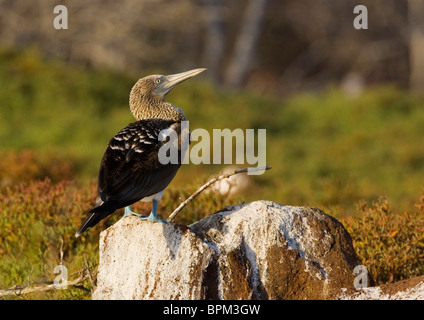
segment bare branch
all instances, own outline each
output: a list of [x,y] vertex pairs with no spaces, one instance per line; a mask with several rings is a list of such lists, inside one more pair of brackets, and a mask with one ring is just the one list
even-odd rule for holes
[[60,265],[63,265],[63,261],[64,253],[63,249],[64,247],[64,239],[62,235],[61,237],[60,252]]
[[[0,290],[0,297],[11,295],[19,295],[37,292],[43,292],[52,290],[56,289],[54,281],[40,281],[36,282],[29,282],[26,284],[21,285],[17,285],[13,287],[8,289]],[[91,277],[91,272],[84,274],[85,269],[78,271],[82,273],[78,278],[70,281],[65,281],[60,285],[65,286],[72,286],[82,289],[79,285]],[[34,284],[45,284],[43,285],[33,287]]]
[[92,287],[91,289],[91,293],[93,293],[93,291],[96,286],[96,284],[92,274],[91,267],[89,265],[85,253],[84,255],[84,259],[85,267],[88,273],[88,277],[90,281]]
[[239,173],[252,172],[267,170],[271,169],[272,168],[268,166],[264,167],[252,168],[245,168],[237,169],[233,171],[214,177],[201,187],[175,209],[168,218],[167,221],[169,222],[173,221],[173,220],[180,211],[186,206],[196,197],[202,192],[216,182],[220,180],[228,178],[234,175]]

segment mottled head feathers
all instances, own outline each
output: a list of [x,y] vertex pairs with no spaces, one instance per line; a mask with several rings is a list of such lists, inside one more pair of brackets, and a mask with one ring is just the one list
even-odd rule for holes
[[165,75],[151,75],[138,80],[131,90],[129,102],[131,111],[137,120],[156,118],[175,120],[186,120],[185,116],[181,109],[176,107],[169,103],[165,102],[165,96],[170,91],[178,84],[206,70],[203,68],[199,68],[176,74],[164,76]]

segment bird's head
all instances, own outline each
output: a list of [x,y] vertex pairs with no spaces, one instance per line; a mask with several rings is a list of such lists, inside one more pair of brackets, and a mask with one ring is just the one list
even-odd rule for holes
[[164,101],[166,94],[170,91],[178,84],[188,79],[197,75],[206,70],[205,68],[199,68],[176,74],[168,75],[151,75],[140,79],[134,86],[131,91],[130,100],[132,96],[139,99],[147,98],[155,100]]
[[163,104],[166,94],[174,88],[178,84],[188,79],[197,75],[206,70],[205,68],[199,68],[176,74],[168,75],[152,75],[139,79],[132,89],[130,95],[130,107],[133,114],[137,120],[159,116],[162,111],[159,107]]

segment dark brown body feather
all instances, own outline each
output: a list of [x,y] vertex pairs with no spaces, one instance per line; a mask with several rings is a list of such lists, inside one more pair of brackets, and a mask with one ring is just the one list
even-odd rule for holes
[[[155,194],[165,189],[174,177],[182,163],[172,164],[161,164],[158,157],[159,150],[167,141],[159,141],[158,137],[161,130],[172,128],[180,137],[181,129],[181,122],[177,121],[158,119],[149,119],[132,123],[115,135],[110,141],[101,162],[98,179],[98,192],[100,200],[99,205],[92,209],[76,234],[80,234],[114,212],[116,210],[132,204],[144,198]],[[181,159],[181,144],[179,142],[178,159]]]

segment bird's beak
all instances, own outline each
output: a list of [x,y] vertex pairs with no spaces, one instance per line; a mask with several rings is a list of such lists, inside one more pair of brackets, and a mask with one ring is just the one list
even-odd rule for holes
[[196,68],[198,69],[193,69],[188,71],[176,74],[164,76],[162,78],[162,83],[158,85],[154,91],[158,94],[165,95],[171,90],[178,84],[188,79],[197,75],[206,70],[208,70],[205,68]]

